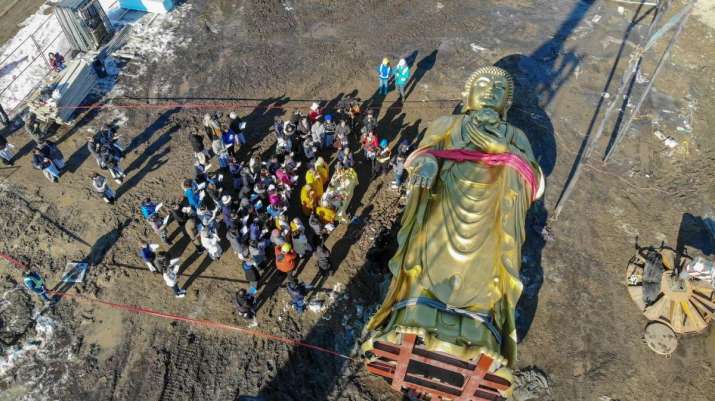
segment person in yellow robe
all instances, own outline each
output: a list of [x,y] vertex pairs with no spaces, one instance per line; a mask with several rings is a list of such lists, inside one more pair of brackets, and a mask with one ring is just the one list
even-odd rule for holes
[[306,172],[305,181],[306,179],[306,185],[310,185],[312,189],[316,192],[319,198],[323,195],[324,189],[324,185],[328,181],[323,181],[322,177],[317,168],[313,167],[314,168],[309,168]]
[[310,216],[314,209],[317,207],[320,197],[310,184],[305,184],[301,189],[300,200],[301,198],[301,207],[303,212],[306,216]]

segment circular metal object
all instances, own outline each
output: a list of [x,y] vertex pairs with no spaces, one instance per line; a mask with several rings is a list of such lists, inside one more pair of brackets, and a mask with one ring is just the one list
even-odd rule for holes
[[677,337],[673,330],[666,324],[659,322],[651,322],[645,327],[644,340],[650,349],[658,354],[668,356],[672,354],[677,347],[678,341]]
[[[662,259],[662,274],[657,282],[651,284],[651,301],[646,304],[645,293],[645,288],[647,257],[648,249],[642,248],[630,261],[626,270],[625,281],[629,294],[638,307],[649,321],[658,322],[668,327],[677,334],[690,334],[699,333],[705,330],[713,319],[715,308],[715,291],[709,283],[700,280],[692,279],[685,275],[675,275],[673,267],[677,258],[674,251],[668,248],[664,248],[657,250]],[[681,260],[681,270],[685,270],[687,260],[684,256]]]

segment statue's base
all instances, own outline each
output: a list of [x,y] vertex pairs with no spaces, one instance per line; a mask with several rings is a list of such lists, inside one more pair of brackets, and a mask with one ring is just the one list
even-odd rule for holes
[[374,343],[371,352],[375,357],[366,363],[366,368],[372,373],[386,378],[397,392],[406,389],[430,396],[432,400],[475,401],[503,401],[507,399],[500,394],[511,387],[510,381],[489,372],[493,359],[483,353],[476,362],[465,361],[445,353],[428,351],[419,345],[415,334],[402,334],[402,344],[396,344],[380,341]]

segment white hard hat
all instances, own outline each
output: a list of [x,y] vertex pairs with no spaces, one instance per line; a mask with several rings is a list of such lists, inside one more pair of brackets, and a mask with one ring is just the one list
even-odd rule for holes
[[232,120],[233,119],[237,118],[237,113],[233,112],[230,112],[229,116]]

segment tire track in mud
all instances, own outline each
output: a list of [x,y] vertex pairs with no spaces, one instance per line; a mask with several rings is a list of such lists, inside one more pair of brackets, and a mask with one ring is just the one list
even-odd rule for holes
[[193,334],[188,334],[187,336],[181,335],[177,336],[176,348],[168,355],[163,383],[164,383],[160,398],[160,401],[173,401],[185,399],[186,393],[186,384],[193,382],[192,378],[195,377],[199,366],[197,362],[201,360],[202,353],[201,344],[198,337]]

